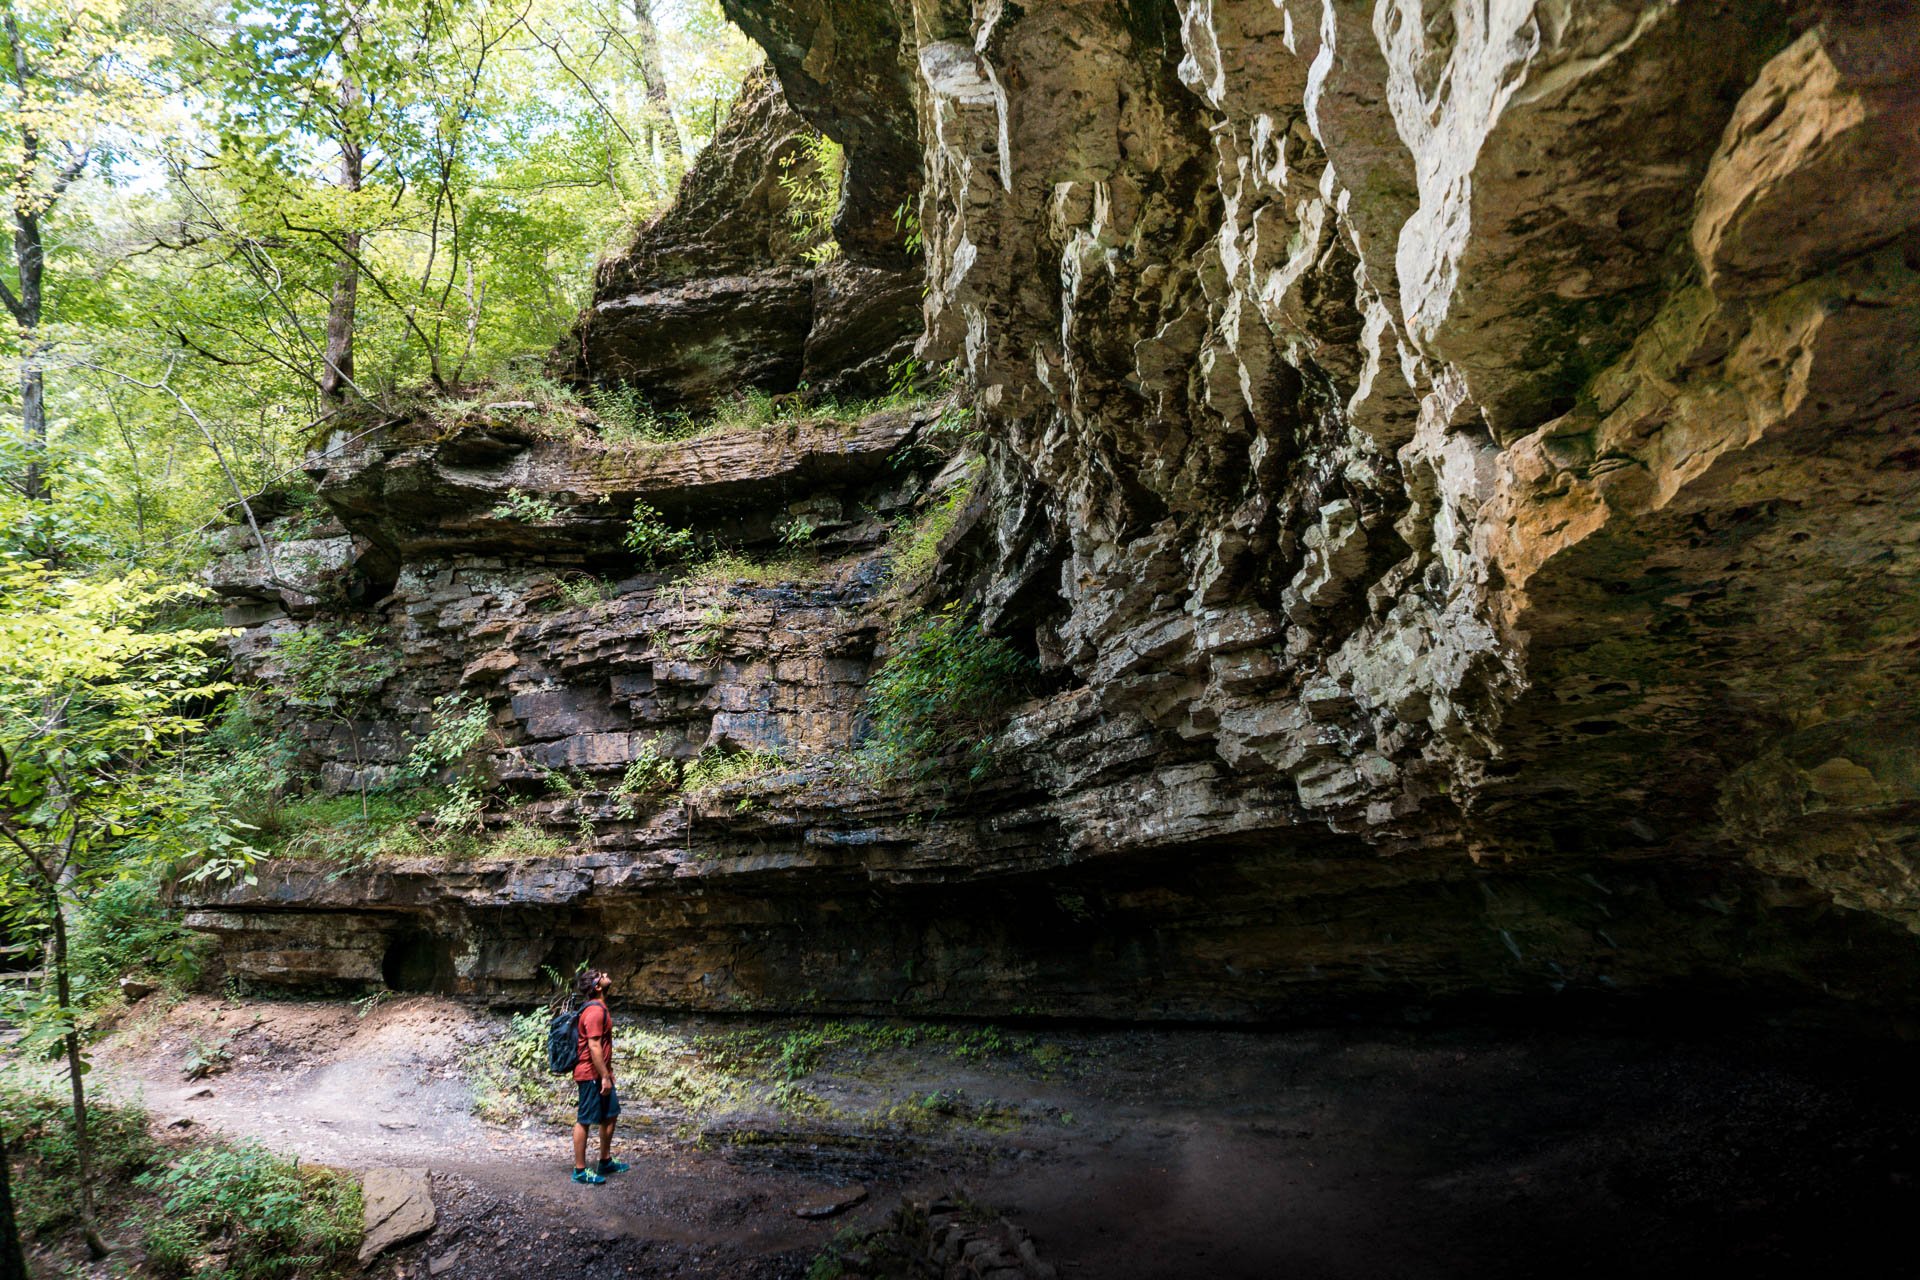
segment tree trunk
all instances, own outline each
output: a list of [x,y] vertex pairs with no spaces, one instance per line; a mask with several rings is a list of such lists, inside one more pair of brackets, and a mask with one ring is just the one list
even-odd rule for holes
[[[117,396],[110,389],[105,396],[114,419],[116,430],[131,465],[136,524],[136,534],[141,555],[144,556],[147,542],[147,527],[146,520],[147,492],[142,455],[124,417],[119,408]],[[271,471],[271,464],[262,468],[263,472]]]
[[[38,205],[30,183],[40,164],[40,139],[34,126],[22,124],[18,168],[21,189],[12,192],[14,257],[18,280],[18,293],[6,292],[5,302],[21,334],[22,435],[27,454],[20,490],[29,500],[50,501],[51,493],[46,469],[47,429],[44,382],[41,366],[42,347],[37,337],[42,318],[44,255],[41,219],[48,205]],[[22,38],[11,3],[3,13],[13,87],[25,98],[33,75],[28,62],[28,46]],[[57,197],[71,173],[55,186],[53,198]]]
[[0,1133],[0,1280],[29,1280],[11,1196],[9,1156],[5,1144],[4,1133]]
[[649,103],[660,115],[665,127],[657,128],[651,120],[648,124],[648,138],[659,137],[667,151],[677,160],[682,158],[683,151],[676,121],[669,102],[657,31],[651,13],[649,0],[632,0],[631,6],[636,29],[636,40],[644,91]]
[[31,329],[23,334],[24,344],[21,379],[23,432],[27,450],[27,459],[22,482],[22,494],[30,500],[50,502],[52,495],[45,464],[48,443],[43,375],[39,365],[41,349]]
[[[359,273],[358,258],[362,236],[350,229],[342,234],[344,250],[338,261],[326,325],[326,354],[320,382],[323,409],[334,410],[345,405],[355,377],[353,347]],[[358,43],[357,21],[350,12],[340,41],[344,66],[340,94],[340,189],[358,193],[362,183],[363,145],[353,120],[363,95],[352,72],[352,58]]]
[[78,1030],[74,1022],[68,966],[68,953],[64,909],[56,895],[51,905],[54,925],[54,968],[58,1006],[67,1029],[64,1039],[73,1105],[74,1135],[80,1193],[79,1215],[84,1238],[93,1259],[103,1258],[110,1252],[97,1231],[83,1072]]
[[356,719],[345,718],[356,768],[356,783],[359,794],[361,815],[364,822],[369,816],[368,785]]
[[48,440],[44,379],[41,363],[43,348],[37,337],[42,313],[44,256],[39,217],[16,212],[14,232],[15,261],[20,285],[14,314],[22,339],[20,384],[22,401],[22,433],[27,458],[20,491],[30,500],[51,501],[51,491],[46,469]]
[[[356,232],[348,232],[342,237],[347,251],[338,261],[326,325],[326,354],[320,389],[324,408],[337,409],[346,403],[354,378],[354,359],[353,346],[359,272],[356,260],[361,236]],[[356,147],[342,157],[342,184],[349,190],[359,190],[360,156]]]

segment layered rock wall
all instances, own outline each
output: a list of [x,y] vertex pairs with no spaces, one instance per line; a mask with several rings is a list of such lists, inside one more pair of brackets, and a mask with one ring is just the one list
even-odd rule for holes
[[1886,745],[1911,738],[1916,625],[1914,500],[1917,26],[1908,6],[1272,4],[912,6],[910,30],[927,163],[928,354],[963,356],[1000,443],[1002,490],[1051,517],[1001,540],[1005,585],[1058,570],[1058,591],[1031,615],[1047,650],[1110,705],[1212,755],[1240,776],[1272,775],[1313,819],[1390,849],[1450,844],[1477,860],[1598,853],[1746,861],[1914,920],[1913,780]]
[[[335,918],[371,931],[309,977],[367,980],[407,929],[449,940],[441,986],[510,996],[596,938],[641,993],[662,1004],[1261,1018],[1339,1000],[1715,983],[1905,1000],[1920,951],[1920,773],[1913,764],[1920,623],[1916,432],[1920,401],[1920,27],[1908,5],[1151,3],[730,2],[807,120],[848,147],[841,226],[851,267],[890,270],[878,212],[917,187],[925,254],[923,360],[959,362],[985,469],[920,600],[963,598],[1046,669],[1047,690],[1006,726],[1001,771],[970,794],[867,786],[819,764],[645,838],[596,816],[591,850],[531,864],[392,868],[355,889],[294,869],[204,917],[265,975]],[[631,647],[659,592],[644,583],[609,633],[498,626],[456,609],[409,652],[479,638],[494,657],[457,677],[507,703],[530,737],[534,704],[500,670],[590,674],[564,704],[610,743],[644,715],[618,667],[662,662]],[[843,752],[860,736],[860,686],[902,601],[876,608],[851,560],[821,622],[808,599],[777,595],[740,645],[740,667],[786,661],[789,633],[822,662],[812,747]],[[334,509],[402,562],[428,554],[439,532],[378,534],[391,502],[330,481]],[[601,327],[598,366],[631,377],[649,342]],[[589,326],[610,326],[631,284],[613,268]],[[392,452],[362,470],[390,488],[413,465]],[[567,555],[608,555],[586,514]],[[547,487],[597,494],[564,459]],[[693,504],[679,510],[715,526],[749,518]],[[519,544],[499,554],[544,564],[559,548]],[[707,686],[722,701],[755,684],[738,673]],[[615,505],[672,486],[615,482]],[[915,131],[921,171],[902,171],[903,130]],[[758,477],[750,446],[720,465]]]

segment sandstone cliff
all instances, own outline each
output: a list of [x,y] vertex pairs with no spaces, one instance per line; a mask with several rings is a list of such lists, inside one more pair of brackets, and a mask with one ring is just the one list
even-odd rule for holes
[[[1835,4],[986,3],[728,0],[804,119],[846,147],[840,284],[801,270],[756,231],[717,249],[691,238],[707,181],[753,185],[793,121],[764,91],[626,263],[608,266],[574,373],[698,402],[726,377],[784,390],[840,325],[835,368],[892,361],[897,328],[841,321],[902,297],[888,211],[915,197],[925,242],[922,361],[957,364],[982,470],[925,443],[939,408],[664,447],[635,461],[473,429],[420,441],[400,431],[315,463],[341,529],[318,560],[362,566],[407,661],[368,737],[397,759],[433,696],[466,687],[495,709],[507,782],[566,765],[611,775],[663,728],[687,751],[779,746],[795,768],[647,820],[622,820],[601,800],[538,801],[544,822],[582,835],[564,855],[385,865],[351,877],[292,867],[203,911],[238,969],[275,982],[375,982],[396,951],[424,950],[434,986],[512,998],[595,939],[643,997],[665,1004],[1254,1017],[1358,997],[1646,988],[1683,980],[1905,1000],[1920,948],[1920,766],[1915,765],[1920,377],[1920,24],[1910,6]],[[1041,694],[1010,716],[996,772],[968,788],[870,784],[833,767],[861,734],[861,691],[905,609],[960,598],[1039,663]],[[637,500],[745,546],[768,544],[785,512],[819,509],[842,523],[817,582],[683,586],[642,575],[589,617],[533,609],[555,566],[616,564],[619,522]],[[885,525],[960,487],[939,572],[883,594]],[[512,488],[569,496],[565,517],[534,534],[478,515]],[[249,586],[245,564],[225,576],[258,599],[244,651],[311,598]],[[717,604],[736,618],[696,663],[673,650]],[[659,354],[707,330],[733,336],[694,362]],[[743,198],[728,213],[763,229],[770,214]]]

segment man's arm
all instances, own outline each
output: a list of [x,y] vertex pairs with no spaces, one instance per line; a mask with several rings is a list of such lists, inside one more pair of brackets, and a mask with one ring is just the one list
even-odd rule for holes
[[588,1046],[589,1056],[596,1078],[600,1082],[602,1092],[606,1092],[613,1087],[613,1076],[611,1068],[609,1048],[605,1040],[597,1038],[589,1041]]

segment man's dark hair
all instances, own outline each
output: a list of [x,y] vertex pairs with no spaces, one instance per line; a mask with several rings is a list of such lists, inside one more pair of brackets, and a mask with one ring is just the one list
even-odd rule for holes
[[580,971],[576,976],[573,984],[576,995],[583,1000],[595,998],[602,975],[600,970],[589,968]]

